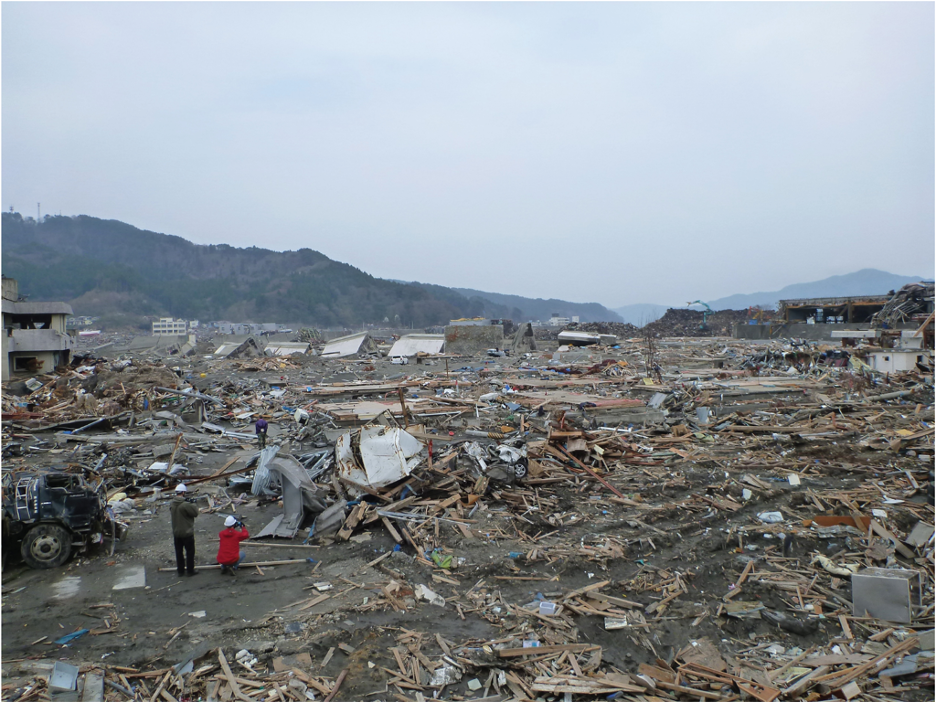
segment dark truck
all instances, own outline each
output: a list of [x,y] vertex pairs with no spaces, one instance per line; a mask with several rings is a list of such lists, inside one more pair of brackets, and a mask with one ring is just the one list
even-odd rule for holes
[[108,506],[102,483],[94,487],[80,475],[51,470],[46,472],[23,472],[7,474],[3,482],[2,522],[3,560],[5,565],[9,552],[18,547],[23,559],[30,567],[39,569],[59,567],[68,560],[76,547],[83,550],[93,543],[101,543],[106,536],[113,542],[126,534],[126,526],[117,521]]

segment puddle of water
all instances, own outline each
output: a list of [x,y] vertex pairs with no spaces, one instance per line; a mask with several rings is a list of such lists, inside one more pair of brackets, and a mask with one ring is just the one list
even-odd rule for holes
[[79,592],[81,580],[80,576],[69,576],[63,578],[52,585],[54,593],[52,598],[58,600],[67,599],[73,597]]

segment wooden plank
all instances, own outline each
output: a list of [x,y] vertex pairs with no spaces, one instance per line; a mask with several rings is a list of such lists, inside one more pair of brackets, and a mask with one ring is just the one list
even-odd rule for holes
[[[241,563],[240,568],[247,568],[257,566],[271,566],[292,564],[307,563],[307,559],[287,559],[289,560],[270,561],[246,563]],[[217,565],[203,565],[195,566],[195,570],[219,570],[222,566]],[[176,571],[175,567],[158,568],[159,572],[165,572]]]
[[602,593],[592,592],[587,595],[588,597],[593,599],[628,608],[642,608],[644,605],[640,603],[616,597],[606,595]]
[[339,477],[338,480],[342,483],[364,492],[383,501],[388,503],[393,502],[391,498],[381,494],[369,487],[357,484],[345,478]]
[[564,600],[568,600],[593,591],[598,590],[610,584],[611,581],[606,580],[572,591],[563,597]]
[[251,698],[250,698],[242,692],[233,674],[221,648],[218,649],[219,663],[220,663],[225,677],[235,697],[245,702],[252,702]]
[[357,505],[351,512],[346,519],[342,528],[336,535],[336,540],[341,541],[347,541],[354,529],[359,523],[369,504],[362,502]]
[[323,594],[314,598],[310,601],[297,609],[297,612],[306,610],[326,600],[330,599],[330,595]]
[[820,666],[801,678],[796,682],[782,691],[783,697],[796,697],[800,695],[814,683],[815,679],[825,674],[830,670],[830,666]]
[[694,688],[662,681],[658,681],[656,686],[666,689],[681,693],[682,694],[706,699],[717,700],[723,699],[723,696],[719,693],[709,691],[701,690]]
[[601,648],[600,646],[585,644],[561,644],[524,648],[518,648],[500,649],[498,652],[500,658],[510,658],[535,655],[539,655],[569,651],[576,653],[580,653]]
[[394,540],[398,543],[403,543],[403,538],[396,529],[387,517],[381,516],[381,521]]
[[854,638],[847,620],[847,617],[843,614],[839,614],[838,618],[840,622],[842,629],[845,638],[850,640]]
[[893,534],[884,527],[876,520],[872,519],[870,525],[871,529],[879,536],[892,542],[899,553],[904,557],[912,561],[917,556],[914,552],[906,546]]
[[658,681],[667,682],[671,682],[675,681],[676,677],[675,673],[664,668],[643,663],[641,663],[638,668],[638,673]]

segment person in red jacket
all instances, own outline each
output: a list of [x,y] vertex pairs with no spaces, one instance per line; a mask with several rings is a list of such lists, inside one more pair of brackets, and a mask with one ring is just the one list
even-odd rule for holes
[[245,556],[239,547],[240,542],[250,537],[249,533],[245,526],[233,516],[228,516],[225,521],[225,529],[219,533],[220,541],[217,558],[217,562],[221,565],[221,575],[234,575],[239,564]]

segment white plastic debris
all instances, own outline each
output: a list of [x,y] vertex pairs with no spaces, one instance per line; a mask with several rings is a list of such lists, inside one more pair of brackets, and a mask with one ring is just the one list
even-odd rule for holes
[[828,557],[818,554],[813,558],[813,562],[817,562],[829,573],[846,577],[850,576],[859,570],[861,566],[857,564],[851,564],[843,563],[839,565],[834,564]]
[[782,513],[778,512],[764,512],[757,515],[762,522],[771,524],[776,523],[780,523],[784,521]]
[[417,586],[415,593],[418,599],[423,599],[436,606],[443,607],[445,606],[445,599],[424,585],[421,584]]
[[557,604],[553,602],[545,601],[539,601],[539,615],[550,616],[555,615],[557,608]]
[[461,679],[462,675],[460,671],[454,666],[442,666],[434,671],[431,679],[429,683],[429,687],[439,687],[456,683]]

